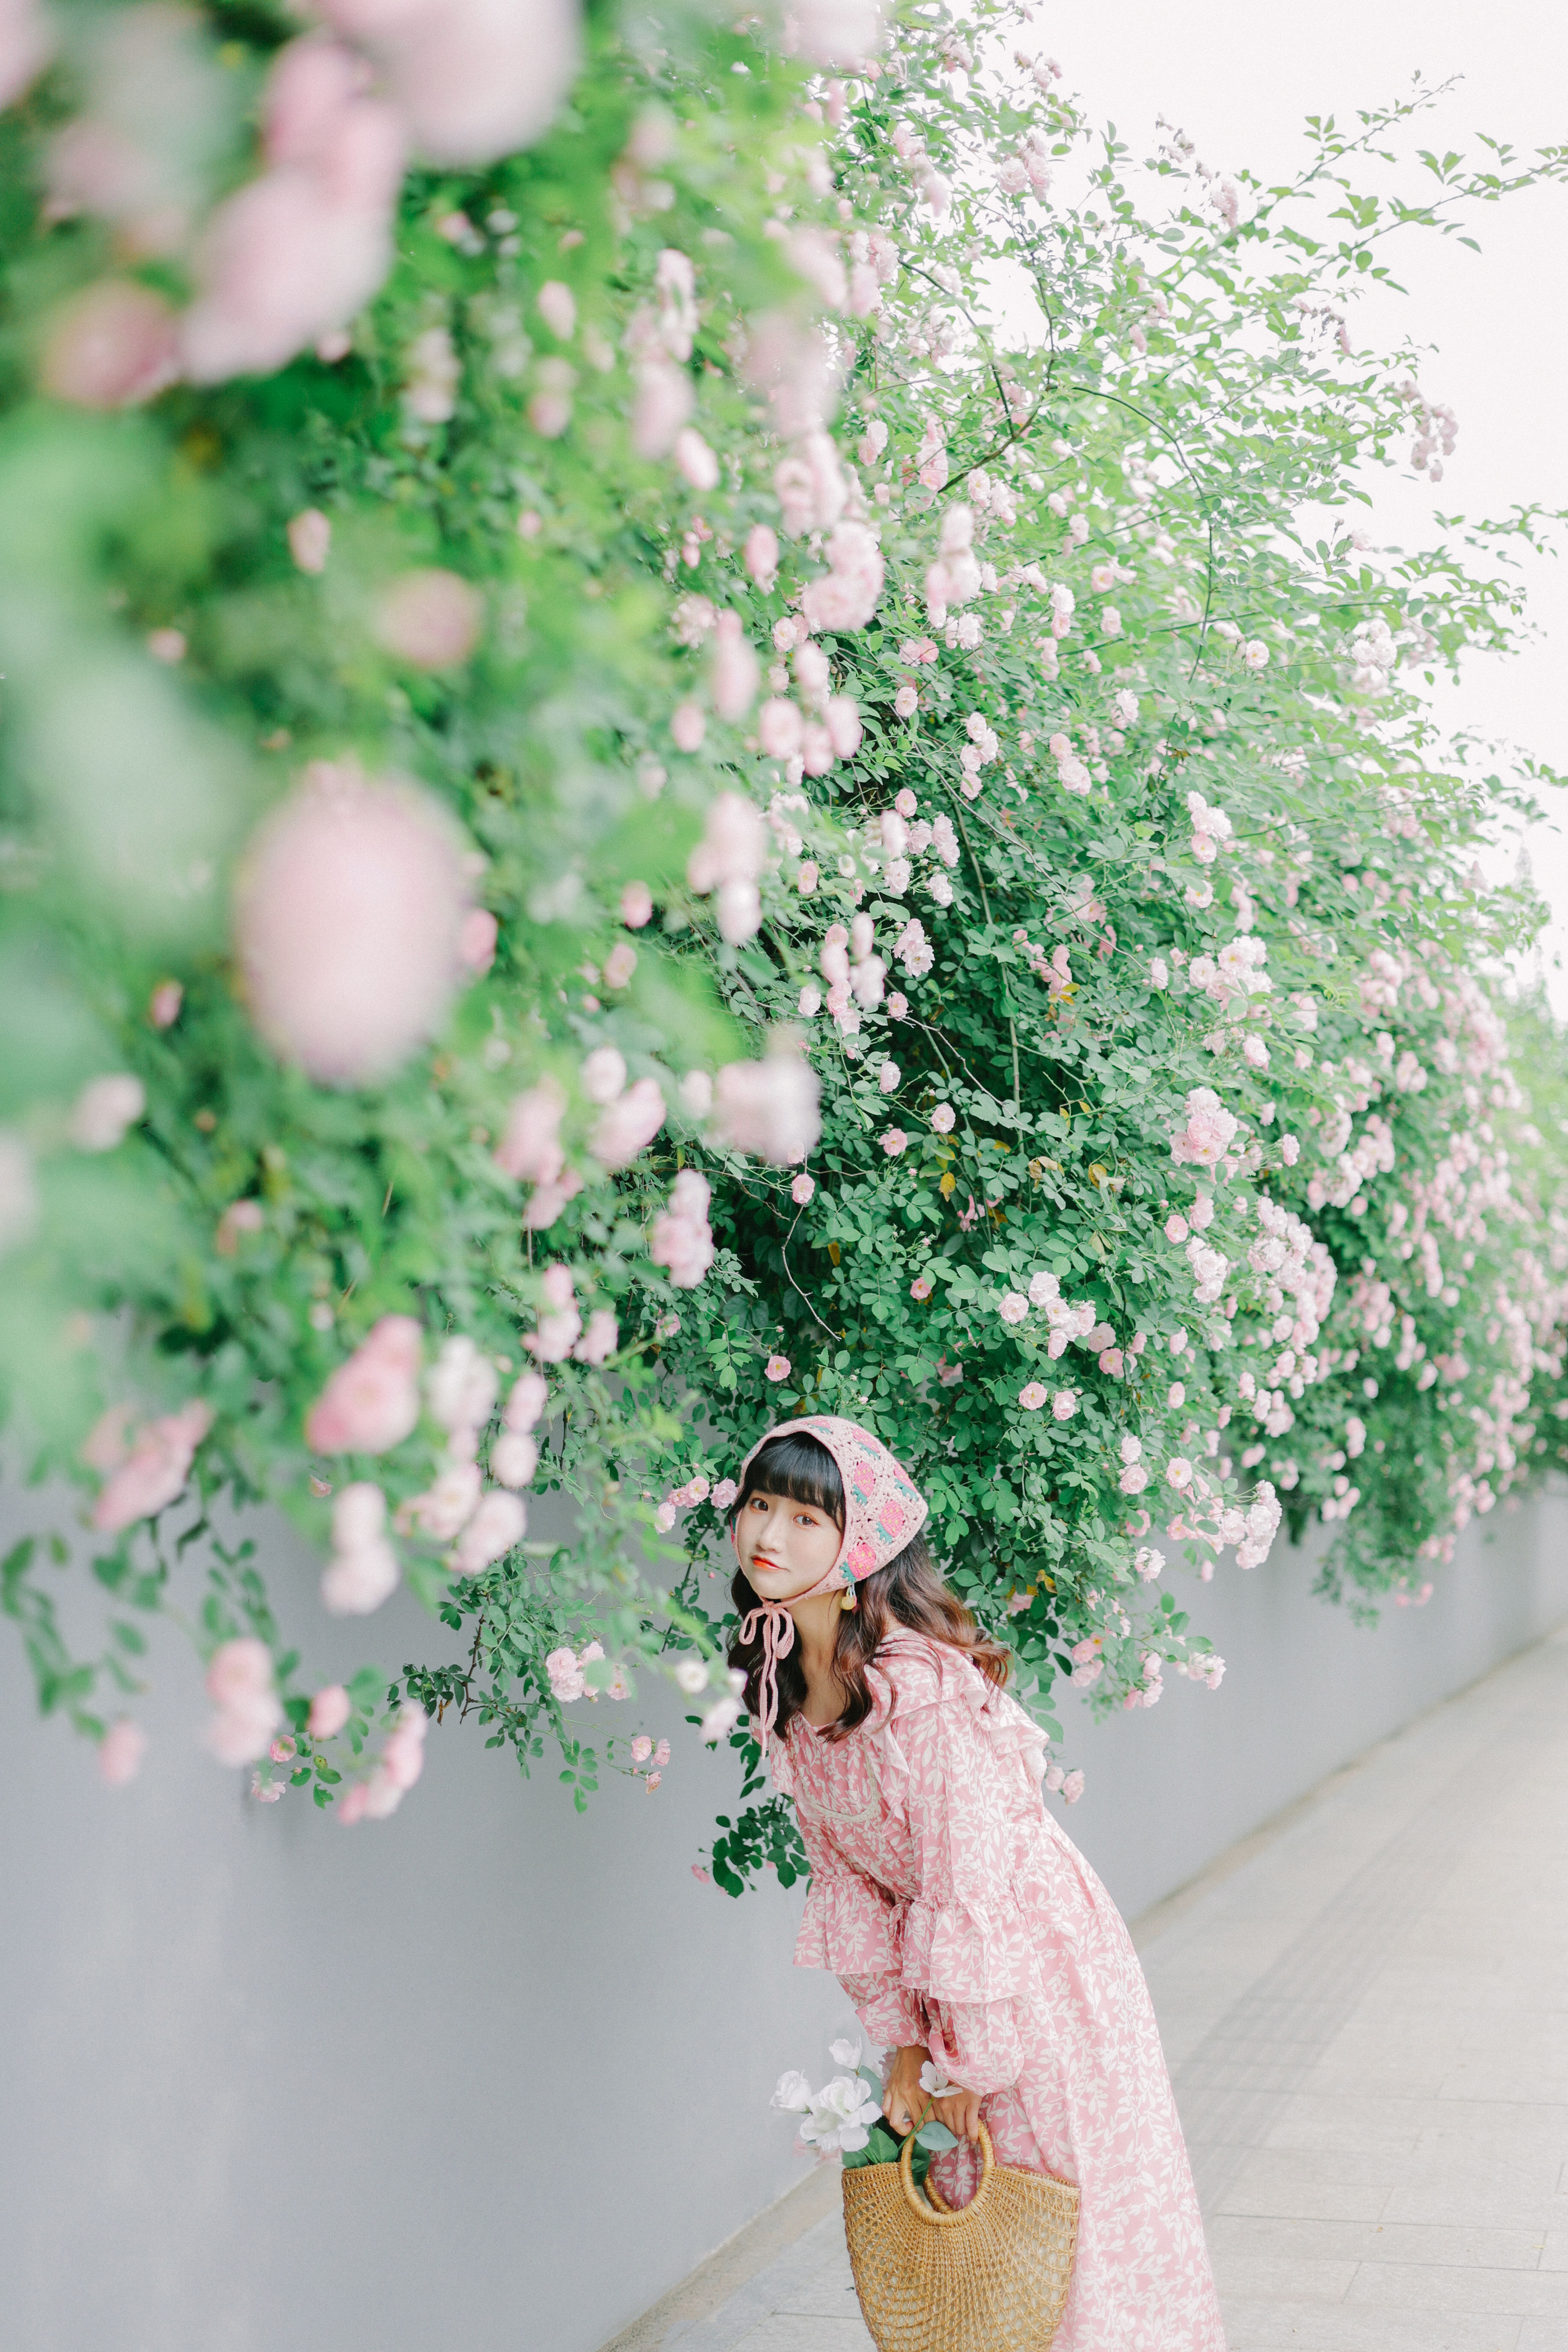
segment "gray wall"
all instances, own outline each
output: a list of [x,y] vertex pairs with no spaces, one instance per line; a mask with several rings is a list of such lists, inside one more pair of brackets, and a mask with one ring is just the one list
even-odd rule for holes
[[1172,1677],[1160,1705],[1093,1722],[1064,1715],[1064,1759],[1086,1769],[1086,1793],[1063,1819],[1129,1918],[1187,1882],[1217,1855],[1370,1747],[1568,1618],[1568,1493],[1553,1492],[1470,1524],[1426,1607],[1384,1607],[1379,1625],[1364,1628],[1310,1593],[1328,1531],[1319,1530],[1298,1550],[1280,1538],[1267,1566],[1243,1574],[1226,1559],[1205,1588],[1178,1568],[1164,1575],[1228,1664],[1217,1692]]
[[[801,2172],[766,2097],[784,2065],[825,2069],[825,2042],[848,2017],[832,1980],[789,1968],[797,1901],[773,1885],[735,1904],[690,1877],[689,1864],[732,1788],[729,1764],[693,1747],[673,1696],[647,1717],[677,1738],[676,1759],[658,1796],[612,1779],[582,1822],[550,1770],[525,1785],[472,1727],[433,1732],[426,1776],[393,1821],[344,1832],[294,1797],[260,1810],[196,1746],[204,1708],[190,1655],[169,1643],[142,1716],[153,1739],[142,1779],[127,1791],[101,1790],[89,1754],[58,1726],[38,1727],[11,1630],[0,1625],[0,2341],[37,2352],[268,2352],[288,2336],[349,2352],[413,2352],[468,2341],[490,2352],[592,2352]],[[1089,1781],[1069,1826],[1132,1914],[1352,1756],[1568,1613],[1568,1507],[1553,1499],[1473,1535],[1428,1610],[1393,1612],[1371,1633],[1309,1598],[1310,1564],[1287,1548],[1248,1578],[1226,1566],[1203,1594],[1204,1620],[1231,1664],[1220,1692],[1173,1683],[1160,1706],[1098,1726],[1070,1715],[1067,1743]],[[334,1671],[440,1652],[428,1622],[403,1599],[366,1627],[326,1627],[278,1536],[273,1566]]]

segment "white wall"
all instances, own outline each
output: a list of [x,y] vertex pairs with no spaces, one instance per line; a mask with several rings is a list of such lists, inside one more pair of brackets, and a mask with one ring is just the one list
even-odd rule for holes
[[[732,1788],[728,1764],[691,1747],[676,1700],[648,1720],[677,1737],[676,1761],[657,1797],[612,1780],[582,1822],[547,1766],[525,1785],[472,1727],[433,1732],[426,1777],[393,1822],[344,1832],[295,1797],[260,1810],[195,1745],[203,1710],[190,1658],[170,1644],[144,1716],[153,1741],[141,1781],[111,1795],[68,1733],[37,1722],[11,1630],[0,1624],[0,2275],[5,2341],[39,2352],[263,2352],[300,2336],[343,2352],[417,2352],[468,2342],[489,2352],[593,2352],[800,2173],[766,2097],[784,2064],[816,2067],[847,2011],[832,1981],[788,1965],[797,1900],[771,1886],[735,1904],[690,1877],[689,1863]],[[1068,1744],[1090,1782],[1069,1823],[1128,1912],[1141,1908],[1348,1758],[1568,1613],[1568,1507],[1553,1500],[1472,1538],[1432,1604],[1363,1633],[1309,1596],[1310,1565],[1287,1549],[1250,1579],[1224,1568],[1202,1601],[1231,1671],[1218,1694],[1177,1683],[1158,1708],[1097,1726],[1069,1716]],[[333,1670],[440,1653],[444,1637],[401,1601],[367,1628],[328,1628],[323,1654]],[[311,1570],[276,1535],[268,1541],[279,1590],[308,1594]]]

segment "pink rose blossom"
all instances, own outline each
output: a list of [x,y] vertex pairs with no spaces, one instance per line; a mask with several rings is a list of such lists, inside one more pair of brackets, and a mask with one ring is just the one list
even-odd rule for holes
[[136,405],[154,397],[176,379],[180,372],[179,327],[174,314],[163,298],[146,287],[106,280],[88,289],[54,315],[46,338],[40,369],[42,390],[74,405],[94,409],[114,409]]
[[542,285],[536,298],[536,307],[551,331],[560,341],[570,341],[574,331],[576,320],[576,301],[569,287],[560,281],[551,280]]
[[886,998],[886,1010],[889,1018],[900,1021],[907,1017],[908,1010],[907,999],[901,992],[892,992]]
[[339,1683],[321,1687],[311,1699],[307,1726],[310,1737],[319,1741],[330,1739],[344,1727],[352,1710],[352,1704],[346,1688]]
[[478,978],[489,971],[493,965],[499,937],[498,918],[489,908],[472,908],[465,917],[459,929],[458,942],[458,961],[464,972]]
[[512,1492],[493,1489],[485,1495],[458,1540],[452,1559],[458,1575],[475,1576],[512,1549],[526,1533],[526,1507],[521,1497]]
[[547,1654],[544,1663],[552,1694],[559,1704],[567,1704],[584,1696],[586,1685],[575,1654],[570,1648],[560,1648]]
[[674,446],[674,460],[677,469],[690,487],[700,492],[707,492],[715,488],[719,479],[719,460],[711,448],[695,428],[687,425],[677,435]]
[[368,47],[379,60],[389,91],[422,156],[439,166],[479,167],[531,143],[547,129],[578,68],[579,49],[578,13],[561,0],[324,0],[321,12],[337,30]]
[[395,657],[418,669],[436,672],[466,663],[478,644],[483,622],[483,602],[478,591],[457,572],[439,567],[428,567],[405,572],[384,592],[375,608],[374,633],[380,644]]
[[998,1304],[996,1310],[1002,1320],[1010,1325],[1021,1324],[1027,1317],[1029,1307],[1029,1300],[1021,1294],[1010,1291],[1004,1294]]
[[895,1127],[887,1130],[881,1139],[882,1148],[889,1159],[900,1156],[907,1149],[909,1139],[904,1131]]
[[131,1127],[140,1121],[145,1110],[145,1092],[140,1080],[128,1075],[111,1074],[89,1081],[79,1093],[68,1121],[67,1132],[72,1143],[81,1150],[99,1154],[117,1149]]
[[677,749],[684,753],[692,754],[701,748],[706,730],[706,723],[702,711],[697,704],[689,700],[678,706],[671,716],[670,731]]
[[229,1766],[254,1763],[265,1757],[284,1715],[274,1687],[271,1655],[264,1643],[248,1636],[222,1643],[210,1661],[205,1688],[216,1709],[205,1729],[205,1743],[217,1760]]
[[768,1359],[765,1367],[765,1376],[770,1381],[780,1382],[788,1376],[792,1368],[789,1358],[775,1354]]
[[353,1354],[333,1372],[306,1421],[305,1439],[311,1451],[383,1453],[398,1444],[415,1429],[419,1411],[418,1375],[422,1346],[419,1323],[406,1316],[382,1317]]
[[544,1411],[548,1401],[548,1387],[543,1376],[531,1370],[521,1375],[511,1389],[502,1415],[504,1425],[509,1431],[523,1433],[532,1429]]
[[505,1429],[491,1444],[489,1457],[490,1475],[503,1487],[517,1489],[529,1486],[535,1474],[538,1462],[538,1444],[531,1435]]
[[535,1087],[512,1100],[501,1142],[495,1149],[494,1159],[502,1171],[518,1181],[542,1183],[554,1182],[564,1162],[557,1134],[566,1105],[565,1095],[552,1078],[545,1077]]
[[922,1302],[931,1295],[934,1286],[931,1276],[922,1275],[914,1278],[910,1286],[910,1296],[919,1302]]
[[328,517],[318,509],[309,508],[295,515],[287,526],[287,537],[291,556],[298,569],[307,573],[321,574],[325,569],[331,548],[331,527]]
[[766,523],[757,523],[751,529],[744,544],[743,558],[745,569],[753,581],[766,593],[772,589],[776,579],[779,559],[779,544],[776,533]]
[[1043,1408],[1047,1401],[1047,1392],[1044,1386],[1037,1382],[1031,1382],[1020,1391],[1018,1402],[1026,1411],[1037,1412]]
[[98,1769],[100,1780],[107,1788],[124,1787],[138,1775],[147,1745],[146,1737],[141,1727],[129,1717],[121,1717],[106,1729],[100,1741],[98,1750]]
[[662,1783],[662,1773],[657,1769],[647,1775],[645,1784],[647,1793],[653,1794]]
[[582,1338],[573,1350],[574,1359],[595,1367],[602,1366],[616,1351],[619,1343],[617,1320],[612,1309],[602,1307],[591,1312]]
[[399,1791],[405,1791],[420,1779],[424,1765],[427,1719],[421,1708],[405,1706],[399,1709],[396,1724],[384,1743],[380,1762],[382,1770]]
[[773,759],[788,760],[800,752],[804,728],[801,714],[795,702],[780,697],[772,697],[762,704],[758,718],[758,740],[763,755]]
[[761,673],[758,656],[744,634],[741,616],[731,610],[718,615],[710,681],[715,708],[723,719],[734,725],[743,719],[756,699]]
[[[739,1486],[734,1479],[727,1477],[717,1484],[712,1491],[711,1501],[716,1510],[721,1513],[727,1512],[739,1492]],[[659,1760],[668,1761],[668,1751],[667,1743],[660,1742],[664,1752]]]
[[1165,1474],[1166,1479],[1173,1488],[1179,1492],[1184,1492],[1191,1486],[1194,1475],[1194,1465],[1186,1457],[1175,1456],[1167,1464]]
[[1074,1416],[1078,1409],[1078,1393],[1069,1388],[1056,1391],[1052,1399],[1052,1411],[1054,1418],[1058,1421],[1065,1421]]
[[590,1139],[590,1150],[602,1165],[613,1170],[627,1167],[664,1124],[667,1108],[658,1083],[649,1076],[637,1080],[605,1108]]
[[236,938],[244,993],[255,1024],[274,1051],[321,1083],[353,1087],[384,1076],[442,1025],[462,975],[461,943],[470,889],[464,838],[442,804],[411,785],[368,782],[353,769],[316,762],[301,786],[264,821],[245,852],[236,892]]
[[629,929],[639,929],[645,927],[651,919],[653,908],[652,896],[647,885],[639,880],[627,883],[620,895],[619,908],[621,919]]
[[801,1173],[793,1180],[791,1190],[792,1199],[796,1205],[803,1206],[808,1203],[813,1197],[816,1190],[815,1181],[807,1173]]
[[647,1762],[653,1754],[653,1742],[648,1736],[638,1734],[630,1742],[630,1753],[633,1763],[639,1766]]
[[913,716],[919,708],[919,697],[914,686],[906,684],[898,688],[894,698],[894,708],[897,717],[907,719]]
[[1085,1773],[1080,1769],[1076,1769],[1067,1775],[1062,1783],[1061,1791],[1066,1803],[1076,1803],[1084,1792],[1086,1782]]
[[237,1254],[241,1235],[259,1233],[264,1227],[264,1214],[260,1202],[250,1198],[229,1203],[218,1221],[214,1238],[214,1245],[218,1254],[232,1256]]
[[173,1414],[161,1417],[141,1429],[109,1475],[92,1512],[92,1526],[100,1532],[116,1533],[140,1520],[158,1514],[184,1492],[196,1449],[212,1424],[211,1408],[195,1402]]
[[1298,1139],[1294,1135],[1285,1134],[1279,1138],[1279,1148],[1281,1159],[1286,1166],[1294,1166],[1299,1161],[1300,1147]]
[[353,1827],[366,1816],[369,1801],[369,1790],[365,1781],[358,1781],[348,1787],[336,1800],[335,1811],[339,1824],[343,1827]]
[[685,370],[662,358],[649,357],[633,370],[636,392],[631,422],[632,445],[638,457],[651,461],[668,456],[695,404],[691,379]]
[[770,1051],[763,1060],[730,1064],[718,1071],[715,1093],[715,1128],[718,1139],[731,1148],[781,1167],[807,1157],[820,1136],[819,1085],[816,1073],[789,1047]]

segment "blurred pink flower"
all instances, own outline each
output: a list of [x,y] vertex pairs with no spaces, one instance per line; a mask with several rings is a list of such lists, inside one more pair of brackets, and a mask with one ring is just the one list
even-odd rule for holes
[[464,971],[478,977],[489,971],[493,965],[499,935],[499,922],[493,912],[485,908],[472,908],[464,919],[458,933],[458,960]]
[[515,1490],[528,1486],[535,1474],[538,1463],[538,1443],[530,1435],[520,1431],[505,1430],[492,1443],[489,1454],[490,1475],[502,1486]]
[[492,1486],[459,1538],[450,1560],[459,1576],[474,1576],[505,1557],[528,1531],[529,1515],[521,1496]]
[[1084,1792],[1086,1782],[1085,1775],[1082,1769],[1077,1769],[1067,1774],[1061,1784],[1061,1792],[1066,1802],[1070,1804],[1078,1801]]
[[140,1121],[145,1109],[145,1092],[140,1080],[126,1074],[110,1074],[89,1081],[79,1092],[68,1121],[68,1139],[81,1150],[100,1154],[117,1148],[131,1126]]
[[503,1423],[510,1432],[524,1432],[532,1429],[544,1411],[548,1401],[548,1387],[542,1374],[531,1371],[521,1374],[514,1383],[503,1412]]
[[708,1216],[710,1194],[707,1181],[694,1169],[683,1169],[677,1174],[667,1210],[655,1219],[649,1233],[649,1256],[653,1263],[668,1266],[673,1286],[691,1289],[700,1283],[713,1261],[714,1251]]
[[662,1773],[656,1769],[646,1776],[645,1790],[650,1795],[655,1792],[661,1784]]
[[392,214],[404,167],[404,130],[395,110],[377,99],[350,94],[347,78],[337,78],[335,103],[326,100],[326,70],[309,104],[293,102],[300,45],[289,45],[273,65],[273,91],[283,95],[279,137],[289,157],[235,192],[212,215],[193,258],[197,294],[180,328],[185,373],[195,383],[215,383],[237,374],[266,374],[282,366],[300,350],[353,316],[381,284],[393,260]]
[[605,961],[604,971],[605,986],[608,989],[618,992],[627,986],[637,968],[637,952],[628,942],[623,940],[611,949]]
[[264,1227],[264,1214],[260,1202],[247,1198],[229,1204],[223,1212],[215,1233],[214,1246],[218,1253],[229,1256],[237,1255],[241,1234],[259,1233]]
[[321,12],[338,31],[363,41],[382,64],[387,87],[422,155],[435,164],[480,166],[531,143],[547,129],[576,71],[579,59],[578,12],[569,0],[322,0]]
[[177,379],[180,372],[179,329],[175,315],[162,297],[143,286],[107,280],[89,288],[56,312],[47,333],[40,367],[40,384],[47,393],[75,405],[96,409],[122,408],[150,400]]
[[821,1127],[818,1107],[819,1086],[816,1073],[792,1049],[771,1050],[763,1060],[729,1064],[717,1072],[714,1128],[720,1142],[782,1167],[806,1157],[818,1141]]
[[769,1358],[764,1368],[766,1379],[775,1382],[781,1381],[787,1377],[792,1368],[789,1358],[775,1354]]
[[631,422],[632,445],[638,457],[652,460],[668,456],[695,404],[691,380],[686,370],[663,358],[652,357],[641,362],[634,371],[636,392]]
[[779,560],[779,544],[776,532],[765,523],[756,523],[751,530],[744,543],[743,562],[748,574],[765,592],[771,590],[776,577]]
[[298,569],[311,575],[324,572],[331,547],[331,529],[328,517],[318,509],[310,508],[295,515],[287,526],[287,537],[291,557]]
[[333,1372],[306,1421],[305,1440],[312,1451],[383,1453],[401,1443],[416,1427],[419,1411],[418,1376],[422,1345],[419,1323],[406,1316],[382,1317],[353,1355]]
[[147,1743],[146,1736],[139,1726],[130,1717],[121,1717],[106,1729],[100,1741],[98,1750],[98,1769],[101,1781],[109,1788],[123,1787],[138,1776]]
[[154,1421],[138,1431],[124,1459],[112,1469],[94,1506],[91,1523],[100,1532],[117,1532],[140,1520],[156,1515],[179,1496],[186,1485],[195,1450],[213,1423],[211,1408],[195,1402],[175,1412]]
[[353,1087],[384,1076],[441,1026],[462,975],[460,949],[469,895],[466,845],[453,819],[435,797],[410,785],[367,781],[353,768],[315,761],[301,786],[263,822],[246,850],[236,888],[236,939],[245,995],[257,1026],[276,1053],[321,1083]]
[[595,1157],[606,1168],[617,1169],[628,1166],[664,1124],[667,1105],[656,1081],[649,1077],[638,1079],[604,1111],[593,1132],[589,1146]]
[[0,16],[0,107],[9,107],[25,90],[48,60],[54,50],[56,35],[52,22],[37,0],[6,0]]
[[213,1654],[205,1679],[205,1689],[216,1708],[204,1735],[208,1748],[221,1763],[233,1766],[257,1762],[265,1756],[284,1716],[274,1687],[271,1655],[264,1643],[247,1636],[226,1642]]
[[692,754],[700,749],[706,731],[706,722],[700,708],[694,702],[688,700],[679,705],[671,716],[670,731],[677,749],[684,753]]
[[339,1683],[323,1687],[315,1694],[311,1701],[307,1726],[310,1735],[319,1742],[330,1739],[344,1727],[353,1708],[347,1690]]
[[552,1182],[561,1171],[564,1158],[558,1139],[559,1126],[566,1106],[566,1097],[554,1080],[547,1076],[530,1090],[515,1097],[510,1109],[506,1129],[493,1155],[499,1167],[514,1179],[540,1183]]
[[400,1709],[396,1724],[384,1743],[380,1761],[381,1769],[399,1790],[405,1790],[416,1784],[424,1768],[427,1719],[421,1707],[405,1706]]
[[710,1875],[708,1870],[700,1864],[693,1864],[690,1867],[692,1876],[702,1884],[711,1884]]
[[152,657],[170,666],[175,666],[184,659],[187,647],[187,640],[183,631],[171,627],[161,627],[150,632],[145,641],[147,649]]
[[616,1350],[618,1345],[618,1325],[613,1310],[601,1307],[591,1313],[582,1338],[572,1351],[575,1359],[596,1367],[602,1365]]
[[677,469],[691,487],[700,492],[708,492],[717,486],[719,478],[719,461],[714,452],[694,427],[686,426],[677,436],[674,446],[674,458]]
[[[662,1770],[670,1761],[670,1745],[668,1738],[661,1738],[656,1747],[652,1759],[656,1767]],[[717,1490],[714,1500],[718,1500]]]
[[340,1826],[349,1827],[356,1825],[365,1815],[369,1800],[369,1789],[363,1780],[353,1783],[337,1797],[334,1811]]
[[170,1027],[178,1017],[183,1005],[184,992],[183,984],[176,981],[164,981],[154,988],[149,1000],[148,1017],[152,1025],[159,1030]]
[[646,883],[633,880],[626,885],[620,897],[619,908],[621,919],[630,929],[638,929],[644,928],[651,918],[653,910],[652,897]]
[[460,666],[468,659],[479,640],[485,610],[479,592],[459,574],[441,567],[426,567],[405,572],[382,593],[374,612],[374,634],[381,646],[396,657],[419,669],[435,672]]
[[761,676],[759,658],[744,634],[740,614],[728,610],[718,616],[710,677],[714,704],[721,717],[733,725],[743,719],[755,701]]

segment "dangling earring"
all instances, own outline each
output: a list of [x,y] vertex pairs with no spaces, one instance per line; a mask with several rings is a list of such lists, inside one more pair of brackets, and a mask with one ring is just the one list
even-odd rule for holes
[[851,1612],[857,1607],[857,1596],[852,1586],[842,1594],[840,1603],[841,1611],[847,1612]]

